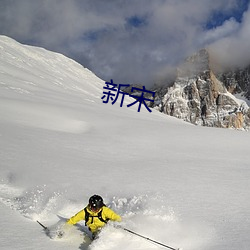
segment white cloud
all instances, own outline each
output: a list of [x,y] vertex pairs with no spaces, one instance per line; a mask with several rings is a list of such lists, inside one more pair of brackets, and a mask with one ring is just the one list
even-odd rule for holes
[[210,44],[215,41],[217,41],[224,38],[232,35],[233,34],[237,33],[238,29],[239,30],[240,25],[233,17],[225,21],[222,25],[215,28],[209,30],[205,30],[201,37],[200,42],[202,44]]
[[237,29],[234,30],[234,32],[228,34],[227,36],[217,40],[210,45],[210,50],[214,55],[217,62],[227,67],[244,66],[250,64],[250,58],[249,54],[250,48],[250,9],[246,12],[245,12],[241,23],[239,23]]

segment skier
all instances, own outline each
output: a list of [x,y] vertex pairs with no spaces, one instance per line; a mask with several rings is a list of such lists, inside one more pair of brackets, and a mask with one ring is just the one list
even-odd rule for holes
[[97,195],[94,195],[89,198],[89,203],[86,207],[70,218],[67,222],[67,224],[71,225],[75,224],[81,220],[85,220],[85,224],[89,229],[92,233],[92,238],[94,239],[97,235],[101,228],[105,226],[105,225],[109,220],[121,222],[121,217],[112,210],[110,208],[106,207],[101,196]]

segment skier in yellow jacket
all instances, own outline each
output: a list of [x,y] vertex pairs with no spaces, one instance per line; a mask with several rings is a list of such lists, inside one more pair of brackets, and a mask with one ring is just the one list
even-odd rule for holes
[[81,220],[85,220],[85,224],[93,234],[94,239],[98,232],[109,220],[121,222],[121,217],[112,210],[110,208],[106,207],[101,196],[97,195],[94,195],[90,197],[88,206],[83,209],[73,216],[67,221],[67,225],[68,224],[74,225]]

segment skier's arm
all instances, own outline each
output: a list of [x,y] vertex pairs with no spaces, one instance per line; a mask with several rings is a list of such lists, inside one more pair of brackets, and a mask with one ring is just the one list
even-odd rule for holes
[[80,220],[84,220],[85,216],[85,212],[84,209],[80,211],[69,219],[67,222],[67,224],[73,225],[80,221]]
[[106,218],[111,220],[114,221],[120,222],[122,220],[121,216],[117,214],[112,210],[106,207],[105,208],[105,216]]

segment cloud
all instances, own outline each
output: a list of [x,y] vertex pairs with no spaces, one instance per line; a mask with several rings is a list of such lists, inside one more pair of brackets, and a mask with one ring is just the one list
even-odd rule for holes
[[[178,1],[172,0],[132,0],[128,1],[118,0],[74,0],[70,1],[64,0],[51,0],[37,1],[29,0],[15,1],[1,0],[0,5],[0,33],[10,36],[19,41],[44,47],[48,49],[60,52],[78,61],[105,80],[113,79],[116,83],[136,83],[151,84],[157,81],[164,81],[173,67],[186,57],[201,48],[211,45],[217,54],[223,46],[232,47],[239,43],[244,44],[243,40],[249,37],[247,11],[241,23],[237,18],[233,18],[233,13],[240,8],[239,1],[235,0],[199,0],[182,0]],[[220,14],[227,19],[222,23],[218,24],[214,18],[214,13]],[[206,24],[215,22],[213,29],[208,29]],[[242,47],[247,49],[247,43]],[[237,33],[237,37],[232,36]]]
[[[232,29],[232,31],[220,39],[215,40],[214,42],[210,44],[210,50],[213,54],[214,59],[217,63],[226,67],[244,67],[250,64],[250,55],[249,57],[250,45],[249,41],[250,39],[250,9],[243,14],[242,22],[237,24],[239,26],[235,29]],[[228,24],[224,24],[220,29],[227,29],[226,26]]]
[[226,37],[230,36],[238,31],[240,27],[240,25],[233,17],[228,20],[224,21],[224,23],[220,26],[218,26],[209,30],[204,31],[204,34],[201,36],[200,41],[201,44],[210,44],[214,42],[218,41]]

